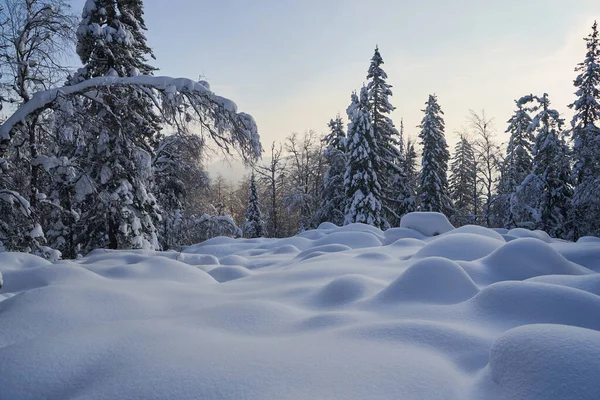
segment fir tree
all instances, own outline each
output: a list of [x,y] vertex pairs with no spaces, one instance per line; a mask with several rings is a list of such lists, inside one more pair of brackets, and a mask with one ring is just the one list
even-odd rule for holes
[[514,113],[508,121],[508,127],[506,131],[510,136],[506,151],[506,155],[502,163],[500,173],[500,179],[498,183],[497,192],[493,200],[490,212],[492,216],[493,226],[501,226],[507,228],[512,228],[516,226],[511,209],[511,199],[518,187],[530,173],[532,169],[532,151],[534,139],[534,135],[530,128],[532,120],[529,114],[530,109],[526,107],[523,101],[529,101],[527,96],[519,100],[515,101],[517,108]]
[[252,173],[250,182],[248,207],[245,216],[245,221],[243,227],[243,233],[245,238],[258,238],[264,236],[263,222],[260,207],[254,173]]
[[596,22],[594,22],[591,34],[585,39],[587,51],[584,61],[575,68],[580,72],[574,82],[577,98],[573,104],[568,106],[576,112],[571,122],[572,131],[574,164],[572,174],[576,185],[573,200],[572,218],[575,230],[574,234],[575,238],[584,235],[600,235],[600,228],[597,222],[600,218],[600,155],[600,127],[598,122],[600,118],[600,48],[598,31]]
[[442,117],[443,113],[438,103],[436,95],[430,95],[424,110],[425,115],[420,125],[421,131],[419,135],[423,149],[421,171],[419,177],[419,209],[422,211],[431,211],[444,213],[447,216],[451,216],[453,212],[452,202],[449,195],[449,188],[447,176],[448,164],[450,157],[447,144],[444,133],[445,125]]
[[504,160],[498,189],[499,193],[514,193],[516,187],[522,183],[525,178],[532,170],[532,148],[534,140],[534,136],[529,127],[531,123],[531,118],[523,104],[516,100],[517,108],[513,115],[508,121],[509,126],[506,131],[510,136],[506,151],[506,156]]
[[330,133],[323,139],[327,146],[324,151],[324,156],[329,167],[324,176],[324,183],[323,194],[319,214],[319,218],[321,222],[331,222],[339,226],[343,225],[344,221],[345,204],[344,181],[344,177],[346,166],[346,135],[341,117],[338,115],[335,120],[331,120],[329,124]]
[[[418,156],[417,152],[415,148],[415,144],[413,140],[409,138],[406,143],[404,170],[406,174],[409,187],[416,201],[418,199],[415,195],[416,189],[418,185]],[[417,204],[415,204],[416,209]]]
[[451,171],[449,185],[452,200],[456,211],[455,220],[461,225],[475,223],[476,217],[478,212],[477,207],[478,201],[477,174],[475,153],[471,144],[464,136],[461,136],[460,141],[456,144],[454,156],[451,163]]
[[378,144],[373,129],[369,108],[367,88],[363,86],[359,97],[353,92],[351,103],[347,111],[350,122],[348,126],[346,170],[344,180],[346,199],[345,219],[344,224],[357,223],[364,223],[380,228],[385,228],[386,222],[382,217],[381,186],[376,172],[381,170]]
[[377,173],[380,184],[384,185],[381,192],[383,205],[387,219],[384,223],[384,227],[388,225],[390,221],[394,223],[399,223],[399,217],[414,210],[414,199],[408,186],[406,174],[403,169],[404,163],[404,158],[401,148],[401,137],[389,115],[395,108],[390,103],[389,98],[392,94],[392,86],[387,83],[387,75],[382,67],[384,63],[377,46],[368,71],[367,77],[369,81],[367,85],[369,107],[375,140],[379,151],[380,167]]
[[405,136],[403,119],[401,119],[400,126],[398,141],[398,149],[404,158],[406,158],[406,151],[404,137]]
[[[87,174],[95,187],[95,195],[87,197],[82,207],[84,211],[79,224],[84,233],[80,237],[85,252],[98,247],[121,248],[158,248],[156,224],[160,218],[159,206],[152,193],[153,179],[151,162],[160,127],[158,116],[154,113],[152,101],[141,89],[115,88],[98,94],[102,102],[89,102],[88,113],[98,116],[98,129],[89,133],[87,152]],[[139,74],[151,74],[154,69],[147,62],[147,57],[153,57],[151,50],[146,43],[142,0],[89,0],[85,5],[77,35],[78,41],[77,52],[84,66],[72,81],[102,76],[135,76]]]
[[517,190],[511,205],[515,209],[526,209],[526,214],[517,215],[517,221],[527,222],[527,214],[530,214],[529,218],[535,228],[544,230],[553,237],[569,237],[568,216],[572,192],[570,173],[570,151],[564,140],[562,129],[564,122],[557,111],[549,108],[550,103],[546,93],[541,98],[536,96],[527,96],[520,102],[537,101],[539,105],[533,109],[538,112],[533,119],[528,130],[536,133],[533,151],[533,165],[531,173]]

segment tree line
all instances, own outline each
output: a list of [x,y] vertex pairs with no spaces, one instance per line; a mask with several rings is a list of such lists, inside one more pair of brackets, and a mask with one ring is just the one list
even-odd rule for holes
[[[557,237],[575,239],[585,235],[600,235],[600,152],[599,107],[600,53],[596,23],[586,40],[587,54],[577,67],[575,116],[568,126],[557,111],[551,108],[548,94],[526,95],[515,101],[515,112],[507,123],[508,144],[497,143],[495,123],[482,112],[472,112],[452,155],[445,139],[444,114],[435,94],[427,97],[417,139],[407,137],[402,120],[398,128],[390,116],[392,91],[378,47],[374,51],[363,88],[351,94],[346,126],[340,114],[330,121],[328,134],[322,136],[313,131],[292,135],[263,152],[254,121],[249,115],[238,112],[234,103],[213,93],[208,82],[154,76],[153,53],[146,40],[142,0],[89,0],[78,19],[64,0],[3,0],[0,15],[0,104],[4,107],[0,132],[0,242],[6,249],[32,252],[52,259],[78,257],[96,249],[177,249],[215,236],[286,237],[328,221],[337,225],[364,223],[383,229],[398,226],[402,215],[412,211],[443,211],[455,225],[478,224],[491,227],[543,229]],[[208,154],[215,151],[239,154],[252,168],[252,174],[235,185],[219,177],[210,179],[204,167]],[[74,72],[64,64],[74,48],[83,66]]]
[[[600,52],[597,23],[593,23],[591,34],[585,39],[587,50],[584,60],[575,67],[579,73],[574,82],[576,99],[569,107],[576,113],[568,126],[559,112],[551,107],[548,93],[526,95],[516,100],[514,113],[507,122],[506,132],[511,135],[505,146],[497,141],[494,121],[481,112],[470,111],[467,124],[451,156],[445,137],[444,114],[435,95],[430,95],[425,104],[417,143],[405,139],[403,122],[397,130],[389,114],[395,109],[390,102],[392,93],[379,49],[375,49],[367,74],[367,84],[351,95],[351,103],[347,110],[348,126],[346,131],[339,115],[329,123],[330,132],[322,139],[325,148],[321,151],[324,161],[310,166],[305,164],[306,175],[295,165],[292,173],[302,191],[289,192],[281,197],[292,198],[305,210],[298,224],[299,229],[314,228],[322,222],[330,222],[340,225],[359,222],[385,229],[398,225],[402,215],[414,211],[432,211],[444,213],[455,225],[476,224],[488,227],[542,229],[554,237],[574,240],[587,235],[600,236],[600,103]],[[266,220],[273,236],[278,236],[279,229],[276,206],[277,178],[274,165],[260,167],[259,171],[268,171],[265,188]],[[418,166],[417,150],[422,157]],[[282,184],[285,174],[280,170]],[[325,164],[325,173],[319,170]]]

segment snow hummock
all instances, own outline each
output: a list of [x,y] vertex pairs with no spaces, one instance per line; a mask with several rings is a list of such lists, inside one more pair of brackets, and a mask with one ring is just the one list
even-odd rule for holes
[[426,236],[436,236],[450,231],[454,229],[454,228],[444,214],[433,212],[415,212],[404,215],[401,219],[400,227],[412,229],[421,233]]
[[0,399],[91,399],[124,398],[155,399],[420,399],[493,400],[600,399],[600,262],[600,243],[591,237],[576,243],[555,240],[540,232],[503,232],[472,226],[453,229],[447,220],[434,213],[408,215],[402,226],[385,232],[359,223],[338,228],[330,223],[286,239],[247,239],[215,238],[177,252],[123,251],[96,250],[80,260],[51,262],[32,255],[0,252],[0,388]]

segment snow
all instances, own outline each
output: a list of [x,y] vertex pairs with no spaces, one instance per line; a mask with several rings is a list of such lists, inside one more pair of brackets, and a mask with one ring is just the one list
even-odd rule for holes
[[448,220],[445,215],[435,212],[412,212],[414,213],[409,213],[403,216],[400,223],[400,227],[416,230],[426,236],[436,236],[450,231],[454,229],[452,225]]
[[285,239],[237,239],[217,237],[178,252],[96,250],[80,260],[50,262],[29,254],[0,252],[0,388],[0,398],[91,399],[324,399],[417,399],[496,400],[599,399],[600,393],[600,242],[590,237],[575,243],[551,239],[541,232],[514,231],[512,235],[469,225],[454,230],[438,213],[411,214],[402,227],[384,232],[358,223],[339,228],[331,224]]

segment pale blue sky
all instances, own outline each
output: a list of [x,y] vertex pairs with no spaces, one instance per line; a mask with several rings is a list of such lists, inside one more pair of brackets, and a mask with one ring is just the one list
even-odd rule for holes
[[[160,74],[196,78],[201,74],[211,83],[213,90],[236,101],[241,110],[251,113],[257,121],[265,148],[274,140],[280,140],[292,132],[302,132],[310,128],[325,133],[327,123],[338,111],[344,115],[352,90],[362,86],[375,45],[379,45],[394,92],[392,102],[397,108],[393,115],[396,123],[403,117],[408,134],[415,136],[427,95],[435,92],[445,113],[449,143],[454,144],[453,132],[461,128],[469,109],[485,110],[488,115],[496,118],[498,130],[502,132],[513,108],[513,99],[529,93],[548,92],[555,107],[568,116],[567,104],[572,101],[574,65],[583,59],[585,48],[582,38],[587,35],[594,19],[600,19],[600,1],[582,0],[511,0],[497,1],[453,0],[406,1],[396,0],[302,0],[239,1],[229,0],[145,0],[145,6],[149,45],[154,49]],[[75,0],[73,5],[78,14],[84,0]]]

